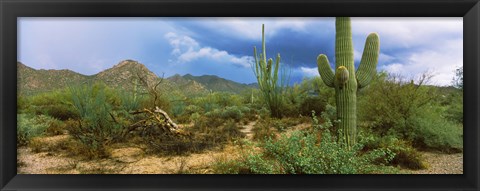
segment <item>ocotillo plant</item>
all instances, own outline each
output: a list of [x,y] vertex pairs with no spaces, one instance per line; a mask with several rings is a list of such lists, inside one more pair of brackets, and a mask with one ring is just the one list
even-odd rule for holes
[[379,48],[379,38],[377,33],[372,33],[368,35],[359,67],[356,72],[354,66],[354,55],[351,30],[351,22],[349,17],[336,17],[336,38],[335,53],[336,65],[335,74],[333,73],[326,55],[320,54],[317,58],[318,69],[322,79],[326,85],[335,89],[337,113],[337,118],[339,121],[339,126],[343,131],[344,138],[349,148],[356,143],[357,126],[356,125],[356,102],[357,90],[368,85],[376,74],[376,66],[378,62]]
[[265,37],[264,34],[264,26],[262,23],[262,53],[258,55],[257,52],[256,47],[254,47],[254,53],[255,61],[254,66],[252,66],[253,71],[257,79],[258,84],[260,89],[262,93],[262,97],[268,106],[270,110],[272,117],[281,117],[282,108],[282,93],[284,89],[284,76],[280,76],[280,82],[278,74],[280,65],[280,54],[278,54],[274,65],[272,58],[266,59]]

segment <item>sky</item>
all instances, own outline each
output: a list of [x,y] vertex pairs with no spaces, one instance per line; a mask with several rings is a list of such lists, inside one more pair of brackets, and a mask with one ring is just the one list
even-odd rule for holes
[[[99,18],[23,17],[18,19],[17,60],[35,69],[69,69],[85,75],[93,75],[103,70],[110,68],[124,60],[130,59],[140,62],[159,76],[169,77],[176,74],[213,75],[243,83],[253,83],[257,81],[250,65],[254,62],[253,51],[255,45],[260,52],[261,46],[262,24],[265,24],[265,33],[267,57],[275,58],[277,54],[281,54],[281,65],[288,69],[290,76],[290,83],[297,83],[307,77],[319,76],[316,61],[318,54],[327,54],[333,68],[335,61],[335,18],[316,17],[306,18],[291,17],[287,18],[276,17],[264,18],[217,18],[213,17],[203,18],[195,17],[191,18],[171,17],[149,18]],[[445,18],[435,17],[407,18],[351,17],[355,66],[359,64],[367,35],[372,32],[378,33],[380,38],[380,54],[377,70],[398,74],[408,78],[414,78],[426,71],[434,75],[429,84],[441,86],[451,85],[455,69],[463,65],[463,17]]]

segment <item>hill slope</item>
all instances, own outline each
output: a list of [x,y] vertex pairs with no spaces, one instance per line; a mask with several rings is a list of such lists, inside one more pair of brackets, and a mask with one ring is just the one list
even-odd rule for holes
[[[113,88],[126,90],[128,91],[133,90],[136,84],[147,84],[152,87],[157,83],[161,81],[159,88],[162,91],[169,92],[175,90],[186,91],[190,93],[190,94],[207,92],[207,89],[202,85],[197,82],[189,82],[185,83],[180,86],[174,82],[165,79],[163,80],[145,66],[145,65],[133,60],[125,60],[110,68],[90,76],[84,75],[68,70],[37,70],[27,66],[17,61],[17,70],[18,74],[17,89],[18,93],[24,95],[28,95],[66,88],[70,86],[75,86],[83,84],[90,84],[99,82],[104,83],[108,86]],[[145,90],[144,86],[140,85],[137,90]]]
[[182,85],[190,83],[195,82],[203,86],[208,90],[215,91],[220,91],[236,93],[240,93],[248,89],[256,87],[255,86],[255,84],[251,85],[243,84],[222,78],[219,77],[214,75],[209,75],[195,76],[188,74],[181,76],[177,74],[173,76],[168,78],[166,78],[175,83],[181,85]]
[[74,72],[70,70],[42,70],[44,69],[37,70],[29,67],[25,65],[20,62],[17,62],[17,92],[20,94],[29,94],[50,91],[57,89],[63,88],[74,85],[78,85],[85,82],[90,80],[91,77]]

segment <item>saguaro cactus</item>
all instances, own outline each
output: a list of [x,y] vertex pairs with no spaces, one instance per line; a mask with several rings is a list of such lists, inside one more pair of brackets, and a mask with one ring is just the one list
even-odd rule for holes
[[336,63],[334,75],[326,55],[320,54],[317,58],[318,69],[322,79],[325,84],[330,87],[335,88],[337,111],[337,118],[339,121],[339,126],[343,131],[346,143],[349,148],[356,143],[356,136],[357,132],[356,125],[356,102],[357,90],[368,85],[376,73],[376,66],[378,62],[379,48],[379,38],[377,33],[372,33],[368,35],[360,64],[356,72],[354,66],[354,53],[352,39],[350,17],[336,17],[336,36],[335,55]]

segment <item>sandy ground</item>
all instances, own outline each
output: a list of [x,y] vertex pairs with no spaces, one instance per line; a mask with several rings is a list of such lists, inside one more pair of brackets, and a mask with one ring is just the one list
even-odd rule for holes
[[412,170],[406,171],[414,174],[463,174],[463,153],[449,154],[441,153],[425,152],[421,152],[423,156],[426,160],[427,161],[429,166],[427,169],[419,170]]

